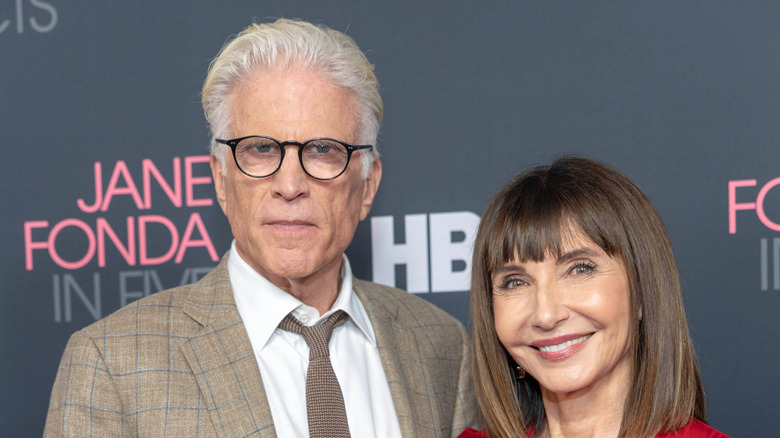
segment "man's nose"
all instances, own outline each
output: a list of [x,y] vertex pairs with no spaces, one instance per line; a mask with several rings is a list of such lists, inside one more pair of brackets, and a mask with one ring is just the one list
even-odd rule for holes
[[288,200],[291,200],[308,193],[311,178],[306,173],[302,167],[298,153],[299,146],[291,145],[287,145],[285,153],[280,167],[275,174],[271,177],[272,189],[274,196],[280,196]]

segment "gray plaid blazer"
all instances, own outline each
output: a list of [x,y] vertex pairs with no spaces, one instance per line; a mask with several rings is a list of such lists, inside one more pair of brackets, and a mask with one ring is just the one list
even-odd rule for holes
[[[225,257],[216,268],[197,283],[160,292],[142,299],[75,333],[68,342],[54,383],[44,436],[245,437],[276,437],[275,430],[263,383],[251,344],[235,304]],[[477,411],[471,378],[467,333],[457,320],[422,299],[399,290],[355,279],[353,285],[371,319],[403,437],[436,437],[457,436],[464,428],[477,426]]]

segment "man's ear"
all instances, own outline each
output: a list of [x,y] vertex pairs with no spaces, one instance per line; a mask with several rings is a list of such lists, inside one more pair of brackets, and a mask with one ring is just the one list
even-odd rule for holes
[[225,176],[223,172],[223,166],[219,159],[212,153],[210,157],[210,163],[216,194],[217,200],[224,214],[227,214],[227,205],[225,201],[226,197],[225,192],[225,184],[224,180]]
[[360,219],[361,221],[366,218],[371,208],[381,180],[382,174],[382,164],[379,158],[374,158],[367,177],[364,181],[363,196]]

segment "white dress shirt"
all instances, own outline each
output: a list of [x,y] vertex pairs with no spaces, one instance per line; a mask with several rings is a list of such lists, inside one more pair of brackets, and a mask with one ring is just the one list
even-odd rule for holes
[[305,327],[314,325],[338,310],[344,310],[350,317],[347,322],[333,330],[329,345],[332,366],[342,389],[351,437],[401,437],[400,428],[378,349],[373,328],[365,309],[352,287],[352,272],[345,254],[341,271],[341,290],[331,309],[322,316],[315,308],[304,304],[266,279],[249,266],[238,254],[234,241],[231,247],[228,263],[228,270],[238,311],[247,331],[260,369],[277,435],[283,437],[309,437],[305,392],[305,385],[309,354],[309,348],[301,335],[279,329],[278,325],[287,314],[292,313]]

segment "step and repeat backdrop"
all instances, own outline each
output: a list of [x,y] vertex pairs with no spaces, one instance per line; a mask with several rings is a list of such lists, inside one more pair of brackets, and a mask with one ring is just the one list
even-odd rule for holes
[[358,277],[401,287],[437,304],[467,324],[471,245],[479,217],[490,196],[518,171],[568,153],[606,161],[634,179],[657,205],[669,230],[682,280],[685,304],[704,379],[711,425],[739,438],[773,436],[780,405],[780,341],[780,118],[780,6],[775,2],[693,1],[630,2],[442,1],[229,1],[187,0],[157,2],[0,0],[0,135],[3,141],[0,321],[0,428],[5,436],[37,436],[42,432],[50,391],[64,346],[70,334],[142,296],[199,279],[214,267],[232,242],[228,225],[215,201],[208,161],[208,135],[198,96],[208,65],[225,41],[252,22],[287,17],[327,24],[352,36],[376,66],[385,105],[385,116],[379,142],[385,173],[371,216],[361,224],[348,254]]

